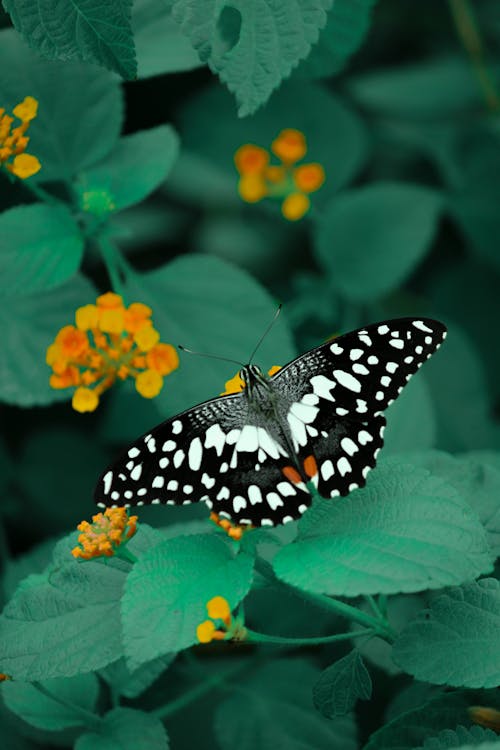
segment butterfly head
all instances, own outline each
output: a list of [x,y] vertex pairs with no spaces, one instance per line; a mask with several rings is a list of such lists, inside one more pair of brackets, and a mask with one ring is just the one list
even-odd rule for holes
[[248,364],[243,366],[239,373],[240,378],[244,383],[248,394],[262,386],[267,389],[269,388],[268,378],[264,375],[260,367],[254,364]]

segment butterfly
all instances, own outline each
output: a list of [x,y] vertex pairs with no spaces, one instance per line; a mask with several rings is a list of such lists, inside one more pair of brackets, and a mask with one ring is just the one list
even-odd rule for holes
[[246,387],[240,392],[208,400],[164,422],[136,441],[101,475],[94,498],[100,507],[154,504],[188,504],[202,501],[219,516],[240,525],[273,526],[299,518],[311,504],[310,482],[324,498],[343,496],[364,484],[382,446],[386,422],[383,412],[397,397],[409,379],[440,346],[447,333],[443,323],[427,318],[403,318],[385,321],[348,333],[308,351],[284,366],[269,379],[255,363],[241,368],[240,375]]

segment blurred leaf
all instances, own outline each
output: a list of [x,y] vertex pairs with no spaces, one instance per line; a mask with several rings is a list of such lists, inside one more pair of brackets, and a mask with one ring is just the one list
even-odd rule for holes
[[141,201],[157,188],[166,178],[176,159],[179,147],[177,133],[169,126],[164,125],[121,138],[113,150],[100,162],[80,175],[77,185],[84,202],[84,193],[107,193],[114,209],[118,211]]
[[166,730],[160,719],[150,712],[146,713],[135,709],[118,707],[107,713],[103,718],[99,727],[99,733],[87,732],[79,737],[74,746],[75,750],[136,750],[140,748],[147,748],[147,750],[168,750],[169,744]]
[[3,577],[3,588],[6,599],[12,598],[19,584],[23,579],[34,573],[42,573],[50,563],[54,546],[54,539],[46,539],[26,553],[18,557],[12,558],[8,560],[5,566]]
[[357,650],[353,650],[323,671],[319,679],[313,687],[313,697],[314,705],[322,715],[330,719],[339,716],[343,716],[353,709],[358,699],[367,700],[371,697],[372,689],[372,682],[361,655]]
[[317,260],[330,276],[332,283],[342,295],[357,302],[366,303],[381,297],[403,283],[428,250],[433,238],[442,205],[442,199],[435,191],[415,185],[390,183],[379,183],[345,193],[332,199],[318,223],[315,247]]
[[75,309],[79,306],[90,302],[96,295],[95,289],[84,277],[77,275],[69,281],[53,290],[40,292],[10,299],[8,306],[3,306],[0,311],[0,327],[3,332],[2,353],[2,361],[0,365],[0,400],[7,403],[23,406],[43,405],[70,398],[66,390],[55,390],[49,387],[50,368],[45,363],[46,350],[62,326],[72,323]]
[[[421,706],[443,695],[445,688],[413,680],[406,686],[397,692],[390,702],[385,713],[385,719],[387,723],[391,722],[402,714],[415,709],[415,707]],[[398,669],[398,672],[402,671]]]
[[356,596],[364,594],[411,592],[461,583],[491,570],[492,561],[484,530],[478,519],[453,488],[442,479],[430,476],[427,472],[392,458],[385,461],[370,475],[366,488],[352,491],[349,498],[334,502],[327,500],[316,502],[299,523],[299,533],[296,541],[279,551],[273,563],[277,576],[288,583],[308,591],[335,596]]
[[348,89],[352,96],[365,108],[381,114],[410,119],[450,118],[472,109],[482,107],[480,91],[471,66],[462,56],[432,59],[412,65],[388,67],[384,70],[371,71],[356,77],[349,82]]
[[[248,274],[216,258],[194,254],[177,258],[160,269],[133,278],[127,290],[129,297],[149,304],[152,308],[155,327],[160,331],[162,341],[187,346],[196,350],[246,362],[257,342],[276,312],[277,305],[265,290]],[[166,378],[164,392],[155,400],[163,415],[171,415],[222,392],[226,381],[235,374],[238,366],[211,359],[205,359],[181,353],[180,367]],[[258,352],[258,360],[266,370],[275,364],[283,364],[294,357],[292,340],[283,315],[264,340]]]
[[0,214],[0,283],[3,298],[48,290],[65,282],[78,271],[83,255],[83,241],[80,231],[71,214],[64,206],[46,205],[40,203],[13,208]]
[[[444,729],[435,737],[427,738],[422,746],[422,750],[444,750],[448,748],[456,748],[460,750],[473,750],[473,748],[479,748],[479,750],[500,750],[500,740],[495,732],[489,729],[484,729],[478,726],[474,726],[469,729],[457,725],[456,730],[448,729]],[[420,748],[416,748],[413,750],[420,750]]]
[[112,689],[113,693],[131,699],[135,698],[142,694],[168,667],[175,657],[175,654],[168,654],[152,661],[147,662],[137,669],[131,672],[127,667],[125,659],[122,658],[99,671],[99,675],[105,680]]
[[194,69],[202,65],[197,54],[172,17],[165,0],[135,0],[132,15],[132,23],[138,63],[138,77],[141,79],[166,73],[172,73]]
[[394,660],[407,672],[421,680],[433,683],[457,686],[493,688],[500,684],[500,653],[498,649],[498,634],[500,630],[500,582],[491,577],[459,587],[450,589],[445,594],[434,599],[428,609],[424,611],[400,633],[393,646]]
[[342,70],[350,58],[362,44],[369,29],[373,7],[377,0],[335,0],[332,10],[329,12],[326,26],[321,32],[318,43],[314,46],[306,60],[300,65],[298,70],[299,74],[317,78],[323,78],[331,76]]
[[0,99],[2,106],[11,109],[27,95],[34,96],[39,102],[38,116],[30,125],[30,152],[38,156],[43,168],[30,181],[70,180],[74,174],[105,156],[114,145],[120,134],[123,107],[121,90],[117,78],[111,74],[85,64],[42,60],[30,50],[13,29],[0,31],[0,67],[2,74],[0,81]]
[[498,699],[493,691],[457,691],[450,694],[445,694],[402,714],[383,726],[373,734],[363,750],[413,750],[422,746],[425,741],[429,738],[438,736],[441,731],[452,727],[463,726],[470,730],[473,725],[467,709],[472,705],[479,705],[500,706]]
[[99,691],[99,684],[97,678],[94,674],[81,674],[74,677],[40,681],[41,685],[54,695],[54,699],[39,691],[36,686],[29,683],[16,681],[8,681],[2,684],[1,692],[6,705],[14,713],[22,719],[35,727],[46,730],[55,731],[70,727],[85,725],[85,720],[79,710],[71,711],[71,705],[89,712],[94,711]]
[[296,65],[309,54],[312,45],[317,42],[320,30],[326,24],[327,14],[333,0],[293,0],[293,2],[260,0],[250,4],[237,0],[233,0],[231,6],[219,6],[212,0],[174,0],[173,5],[173,15],[198,52],[201,61],[206,62],[235,95],[239,108],[239,117],[250,115],[266,102],[274,89],[288,76]]
[[435,444],[436,434],[436,422],[434,414],[434,405],[425,378],[420,373],[419,377],[412,378],[386,413],[387,417],[387,427],[384,437],[385,455],[411,450],[431,448]]
[[478,515],[487,532],[489,544],[494,552],[500,557],[500,509],[498,501],[500,494],[500,464],[494,465],[492,457],[477,455],[452,456],[443,452],[435,451],[428,451],[420,453],[410,453],[405,457],[414,465],[428,469],[432,474],[441,476],[450,484],[455,487],[460,494],[470,505]]
[[251,586],[253,563],[252,557],[242,554],[235,557],[230,547],[218,537],[207,535],[180,536],[164,541],[142,556],[129,575],[122,603],[122,612],[125,650],[129,666],[133,669],[148,661],[166,653],[179,651],[198,642],[196,631],[197,626],[207,619],[206,603],[214,596],[224,596],[232,610],[246,594]]
[[437,444],[441,449],[449,451],[460,451],[476,448],[484,448],[500,445],[498,430],[492,420],[485,376],[481,362],[473,343],[458,326],[448,324],[448,334],[445,345],[427,362],[425,375],[434,405],[437,427]]
[[[205,157],[230,177],[234,186],[234,193],[241,203],[236,191],[238,177],[233,161],[234,154],[242,144],[253,143],[268,149],[272,142],[283,128],[296,128],[305,134],[308,149],[304,162],[321,162],[326,174],[326,182],[312,198],[313,205],[324,205],[328,198],[351,180],[365,162],[368,150],[368,140],[362,120],[345,102],[320,85],[312,82],[305,86],[301,80],[293,80],[284,84],[273,96],[267,106],[251,117],[239,120],[235,114],[232,99],[221,87],[212,86],[196,96],[181,110],[179,130],[182,134],[183,146],[191,152]],[[202,120],[203,128],[198,127]]]
[[357,747],[355,726],[352,716],[337,717],[333,720],[327,720],[311,710],[311,688],[318,675],[318,671],[302,658],[285,661],[275,661],[260,668],[245,680],[244,690],[236,691],[217,706],[215,714],[215,732],[221,750],[258,750],[274,750],[281,748],[288,750],[303,750],[308,747],[317,750],[353,750]]
[[4,7],[10,15],[15,28],[42,57],[67,61],[76,59],[96,63],[115,71],[127,79],[135,78],[136,70],[135,50],[130,21],[130,12],[133,0],[101,0],[97,6],[93,0],[49,0],[34,5],[30,0],[3,0]]

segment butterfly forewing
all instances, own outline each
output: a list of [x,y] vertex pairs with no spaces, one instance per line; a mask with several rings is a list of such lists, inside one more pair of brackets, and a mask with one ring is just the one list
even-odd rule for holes
[[447,331],[442,324],[430,319],[402,318],[383,322],[349,333],[306,353],[288,364],[272,377],[267,389],[249,389],[239,394],[217,398],[199,405],[163,423],[129,447],[120,459],[102,475],[95,493],[99,505],[139,505],[147,503],[186,503],[203,501],[218,514],[240,524],[275,525],[297,518],[310,506],[311,498],[306,485],[311,481],[325,498],[343,495],[363,485],[383,443],[384,416],[381,412],[395,399],[411,376],[440,345]]

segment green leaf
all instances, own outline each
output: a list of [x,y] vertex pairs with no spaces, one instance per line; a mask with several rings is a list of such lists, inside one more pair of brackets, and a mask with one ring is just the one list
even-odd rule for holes
[[332,76],[342,70],[348,62],[350,58],[362,44],[369,29],[373,7],[377,0],[335,0],[332,9],[329,13],[327,23],[320,35],[319,42],[314,46],[306,60],[301,64],[298,70],[299,74],[315,78],[323,78]]
[[102,0],[97,4],[91,0],[47,0],[47,2],[34,4],[29,0],[3,0],[4,6],[11,17],[14,27],[41,56],[49,59],[70,60],[78,60],[96,63],[116,72],[128,79],[134,78],[136,73],[135,51],[130,20],[131,0]]
[[175,657],[175,654],[168,654],[152,661],[147,662],[137,669],[131,672],[127,667],[125,659],[122,658],[100,670],[99,674],[110,686],[115,694],[123,696],[130,699],[136,698],[152,685],[155,680],[166,670]]
[[77,272],[82,259],[84,246],[80,230],[66,207],[40,204],[14,207],[0,214],[0,288],[3,298],[45,291],[61,284],[66,281]]
[[356,596],[363,594],[413,592],[461,583],[491,570],[492,561],[484,530],[477,517],[449,484],[425,471],[393,459],[387,459],[371,474],[365,489],[355,490],[348,498],[334,502],[327,500],[316,502],[300,522],[297,540],[279,551],[274,560],[274,568],[277,576],[288,583],[308,591],[335,596]]
[[10,681],[3,683],[1,690],[5,703],[10,710],[22,719],[37,728],[52,731],[56,731],[71,727],[85,725],[85,719],[79,711],[71,709],[71,704],[86,711],[93,712],[95,707],[99,691],[99,684],[97,678],[94,674],[81,674],[71,678],[63,678],[41,681],[41,686],[54,695],[53,699],[37,689],[36,685],[24,682]]
[[449,590],[431,602],[429,609],[425,610],[400,633],[393,647],[393,658],[403,669],[422,681],[456,686],[493,688],[500,684],[500,654],[498,648],[498,634],[500,630],[500,582],[492,577]]
[[421,374],[417,377],[411,379],[402,392],[386,412],[387,420],[387,428],[384,434],[384,449],[385,455],[411,450],[431,448],[436,442],[436,421],[434,413],[434,406],[425,377]]
[[74,174],[105,156],[114,145],[120,134],[123,107],[121,90],[118,79],[105,71],[80,63],[45,61],[32,52],[12,28],[0,31],[0,67],[2,74],[0,81],[0,99],[3,107],[11,110],[26,95],[34,96],[39,102],[38,115],[30,124],[29,132],[30,138],[29,153],[37,155],[43,168],[30,181],[71,180]]
[[6,599],[11,598],[14,594],[16,589],[22,580],[34,573],[42,573],[50,563],[54,546],[54,539],[46,539],[31,549],[25,554],[14,558],[8,559],[5,565],[2,584]]
[[46,349],[53,341],[60,328],[72,322],[75,308],[95,299],[96,294],[94,289],[84,277],[76,275],[69,282],[52,290],[12,298],[7,306],[2,306],[0,313],[0,328],[3,332],[2,353],[2,366],[0,370],[0,401],[21,406],[43,405],[69,398],[69,392],[65,390],[55,390],[49,387],[50,368],[45,363]]
[[427,59],[421,63],[410,65],[389,67],[384,70],[372,70],[351,80],[348,85],[349,92],[364,108],[381,114],[410,119],[452,118],[469,111],[473,105],[479,105],[481,97],[471,66],[461,57]]
[[313,687],[313,697],[314,705],[322,715],[328,718],[345,715],[353,709],[358,699],[367,700],[371,697],[372,685],[370,675],[358,650],[353,650],[323,671],[319,679]]
[[[326,182],[318,192],[311,196],[312,205],[324,205],[329,197],[350,181],[363,165],[368,155],[368,140],[362,120],[341,98],[336,96],[319,84],[311,82],[305,86],[302,81],[292,80],[283,85],[273,96],[266,107],[253,116],[243,119],[237,119],[230,95],[220,86],[212,86],[191,100],[182,110],[179,129],[183,137],[183,148],[208,159],[219,172],[223,170],[231,179],[233,186],[233,194],[241,201],[236,191],[238,178],[234,163],[234,154],[241,145],[251,142],[269,150],[272,142],[284,127],[298,129],[305,134],[308,149],[304,162],[320,162],[325,170]],[[226,196],[219,186],[221,196],[220,205],[226,208]],[[198,127],[201,120],[204,128]],[[210,182],[205,191],[210,191]]]
[[191,45],[188,39],[184,36],[168,10],[165,0],[135,0],[132,15],[132,23],[138,63],[138,77],[142,79],[157,75],[191,70],[202,65],[196,52]]
[[239,107],[238,114],[242,117],[251,114],[267,101],[273,90],[288,76],[299,61],[307,57],[313,44],[317,42],[320,29],[324,27],[332,0],[277,0],[256,0],[252,3],[247,3],[242,0],[233,0],[230,6],[221,6],[213,0],[176,0],[173,4],[173,15],[198,52],[201,60],[207,63],[235,96]]
[[178,137],[171,126],[160,126],[123,137],[105,159],[79,176],[77,187],[80,194],[80,200],[83,205],[93,193],[107,196],[113,210],[120,210],[143,200],[165,180],[176,159],[179,150]]
[[311,710],[310,690],[318,674],[318,670],[305,660],[298,658],[287,662],[276,660],[262,667],[245,679],[244,691],[236,691],[228,698],[218,705],[215,715],[215,733],[221,750],[257,750],[275,750],[282,747],[288,750],[303,750],[308,747],[317,750],[353,750],[357,747],[355,726],[352,716],[336,717],[332,720],[327,720]]
[[[130,299],[141,300],[152,307],[154,324],[161,334],[161,340],[175,344],[180,343],[198,351],[209,352],[240,361],[247,361],[254,347],[276,311],[277,304],[262,287],[247,273],[216,258],[193,254],[178,258],[161,268],[133,279],[126,291]],[[181,353],[180,367],[167,377],[164,392],[155,400],[162,413],[173,414],[223,392],[225,381],[234,376],[237,366],[212,359],[203,360],[202,378],[200,374],[200,358]],[[266,370],[275,364],[282,365],[294,357],[294,349],[284,314],[266,337],[259,349],[258,360]]]
[[500,740],[495,732],[489,729],[484,729],[478,726],[474,726],[469,729],[462,726],[457,726],[456,730],[448,729],[444,729],[435,737],[431,737],[426,739],[423,745],[412,750],[445,750],[449,748],[456,748],[460,750],[472,750],[472,748],[479,748],[482,750],[500,750]]
[[334,287],[346,298],[365,304],[381,297],[403,283],[428,251],[434,235],[442,205],[442,199],[435,191],[415,185],[391,183],[375,184],[348,192],[334,198],[328,205],[318,224],[315,245],[315,251],[318,262],[330,276]]
[[146,748],[150,750],[168,750],[169,744],[166,730],[160,719],[152,714],[129,708],[118,707],[107,713],[102,720],[99,729],[99,733],[89,732],[82,735],[78,738],[74,746],[75,750],[138,750],[138,748]]
[[133,669],[148,661],[166,653],[179,651],[197,643],[196,627],[207,618],[206,604],[214,596],[223,596],[228,602],[232,610],[247,593],[251,585],[253,564],[252,558],[242,553],[235,557],[229,545],[219,537],[208,535],[194,535],[165,540],[144,554],[129,575],[122,604],[122,614],[125,650],[129,666]]

